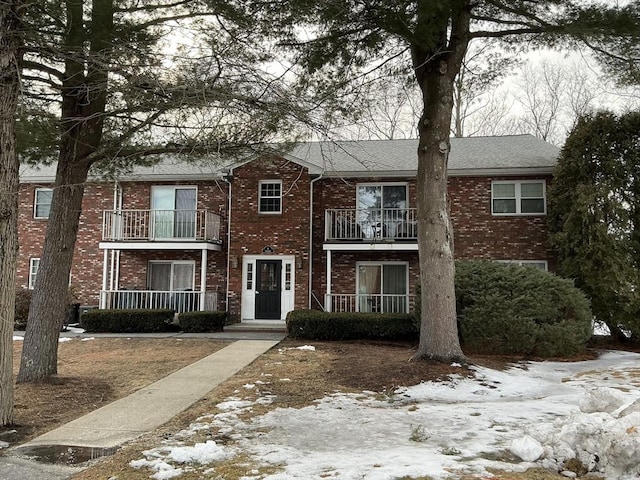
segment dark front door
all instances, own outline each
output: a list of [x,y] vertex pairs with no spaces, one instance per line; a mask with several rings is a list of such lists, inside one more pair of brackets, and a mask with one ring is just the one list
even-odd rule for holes
[[281,319],[281,274],[282,264],[281,260],[257,260],[257,272],[255,298],[255,319]]

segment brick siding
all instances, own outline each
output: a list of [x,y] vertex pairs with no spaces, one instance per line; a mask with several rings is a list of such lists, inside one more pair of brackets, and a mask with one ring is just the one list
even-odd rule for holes
[[[209,290],[218,290],[223,301],[227,288],[227,251],[234,261],[229,273],[229,310],[238,316],[242,292],[242,259],[244,255],[262,255],[265,247],[270,247],[273,256],[288,255],[301,260],[295,263],[295,308],[308,307],[310,194],[312,176],[305,167],[278,157],[273,157],[254,161],[234,169],[230,179],[232,196],[230,242],[227,246],[229,185],[224,181],[168,182],[122,182],[123,209],[149,209],[152,185],[188,185],[198,187],[197,208],[209,210],[222,216],[222,252],[208,252],[207,283]],[[499,179],[515,180],[527,177],[449,177],[449,193],[455,236],[455,258],[502,260],[547,260],[553,270],[553,255],[547,243],[546,216],[492,216],[491,211],[491,181]],[[113,209],[114,184],[90,183],[86,188],[73,265],[71,283],[85,305],[97,305],[102,284],[103,252],[98,247],[101,237],[103,211]],[[313,271],[312,292],[319,302],[323,301],[327,283],[326,254],[323,250],[325,210],[331,208],[356,208],[356,184],[391,181],[408,183],[409,208],[416,208],[416,183],[414,178],[398,178],[388,179],[371,177],[366,179],[320,178],[314,184],[313,239]],[[19,231],[20,244],[17,281],[19,287],[28,287],[29,259],[40,257],[47,219],[33,219],[34,189],[51,185],[22,184],[20,192]],[[332,289],[334,293],[355,293],[356,261],[405,261],[409,263],[410,290],[412,294],[418,273],[417,252],[332,252]],[[121,252],[120,288],[144,289],[147,284],[147,268],[149,260],[193,260],[196,264],[196,290],[200,283],[200,251],[135,250]],[[260,180],[282,180],[282,214],[262,214],[258,212],[258,187]],[[550,184],[551,177],[535,177],[543,178]]]

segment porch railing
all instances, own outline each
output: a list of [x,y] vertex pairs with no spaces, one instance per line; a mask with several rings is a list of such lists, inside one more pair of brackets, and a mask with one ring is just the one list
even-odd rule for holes
[[330,209],[325,211],[325,240],[359,241],[417,240],[417,217],[415,208],[391,208],[369,209]]
[[101,291],[101,300],[100,304],[101,308],[112,309],[171,309],[179,313],[204,310],[205,311],[215,311],[219,308],[217,292],[183,291],[130,290],[108,290],[106,291]]
[[193,210],[147,210],[108,210],[103,212],[102,240],[107,241],[128,241],[151,240],[168,241],[185,240],[208,241],[220,241],[221,216],[205,209]]
[[414,295],[392,294],[330,294],[325,296],[325,310],[333,312],[362,312],[385,313],[407,313],[413,310],[414,302]]

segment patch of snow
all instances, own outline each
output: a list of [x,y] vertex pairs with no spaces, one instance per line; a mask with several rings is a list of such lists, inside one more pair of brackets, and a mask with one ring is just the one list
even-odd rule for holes
[[534,462],[542,456],[544,452],[542,445],[536,440],[528,435],[526,435],[521,438],[515,439],[511,442],[510,451],[518,457],[527,462]]
[[95,337],[85,337],[87,338],[82,338],[81,341],[90,341],[95,340]]
[[0,441],[0,449],[7,448],[11,445],[10,444],[4,441]]
[[17,335],[13,335],[13,341],[23,341],[25,337]]
[[[145,455],[145,467],[153,469],[156,461],[170,465],[155,473],[170,475],[178,461],[171,453],[173,447],[178,459],[204,458],[206,454],[195,454],[195,446],[182,450],[190,432],[207,427],[234,440],[234,448],[247,455],[257,464],[278,466],[279,472],[271,474],[248,473],[244,480],[287,480],[334,477],[343,479],[388,480],[393,478],[426,476],[439,480],[450,478],[452,471],[463,471],[469,475],[487,475],[487,467],[520,470],[536,465],[573,475],[564,468],[564,460],[576,458],[592,472],[616,480],[636,480],[640,474],[640,354],[626,352],[607,352],[595,360],[576,362],[533,362],[500,371],[475,366],[473,379],[456,375],[449,380],[396,388],[384,395],[374,392],[329,394],[304,408],[277,408],[249,419],[240,415],[256,404],[273,402],[277,398],[263,391],[255,401],[232,397],[217,405],[219,413],[202,417],[171,441],[178,443],[157,448],[154,455]],[[499,460],[505,451],[510,451],[523,460],[519,465]],[[224,448],[211,446],[211,458],[228,453]]]
[[73,339],[69,337],[60,337],[59,339],[59,343],[62,343],[72,341]]
[[83,333],[86,331],[82,328],[81,328],[74,326],[69,325],[68,327],[67,325],[67,331],[73,333],[80,334],[78,333]]

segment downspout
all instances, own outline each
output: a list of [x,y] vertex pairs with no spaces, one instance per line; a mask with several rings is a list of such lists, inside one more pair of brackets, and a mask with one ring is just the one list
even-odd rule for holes
[[[114,194],[114,200],[115,210],[121,211],[123,204],[123,192],[118,180],[116,180],[114,188],[116,189],[116,194]],[[116,264],[115,285],[115,289],[119,290],[120,261],[121,255],[121,250],[117,249],[115,253],[116,253]]]
[[228,195],[227,218],[227,243],[226,276],[225,303],[227,312],[230,313],[229,295],[230,275],[230,270],[231,266],[230,257],[231,233],[231,222],[232,216],[231,212],[232,202],[232,186],[231,182],[228,178],[231,174],[231,170],[228,172],[224,172],[221,178],[228,186]]
[[313,269],[313,227],[314,205],[314,183],[324,177],[321,173],[319,176],[311,180],[310,185],[310,212],[309,235],[309,256],[308,279],[308,308],[311,309],[312,307],[313,296],[312,291]]

